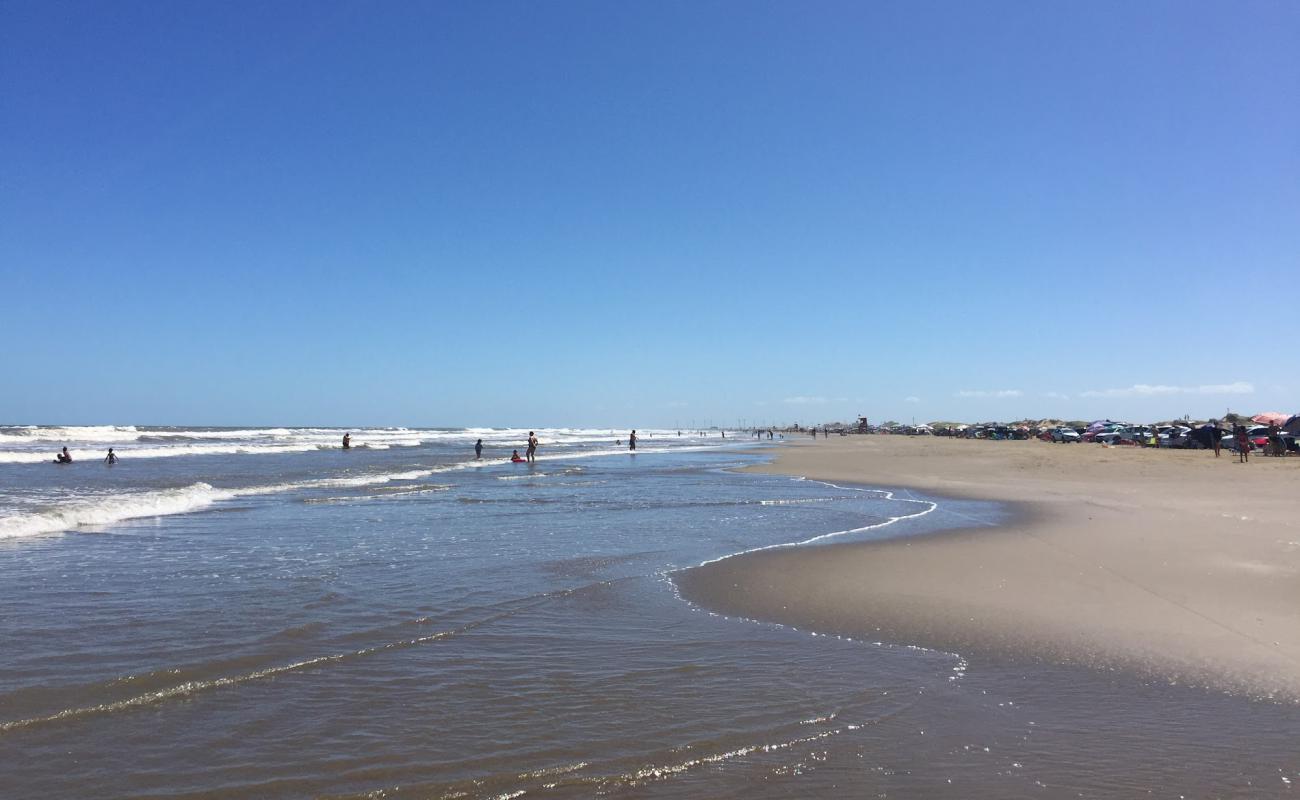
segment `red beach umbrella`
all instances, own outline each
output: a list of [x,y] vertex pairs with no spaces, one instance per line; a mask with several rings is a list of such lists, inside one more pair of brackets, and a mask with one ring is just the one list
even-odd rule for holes
[[1263,412],[1252,417],[1251,420],[1257,424],[1266,425],[1276,424],[1280,426],[1286,423],[1291,416],[1277,412]]

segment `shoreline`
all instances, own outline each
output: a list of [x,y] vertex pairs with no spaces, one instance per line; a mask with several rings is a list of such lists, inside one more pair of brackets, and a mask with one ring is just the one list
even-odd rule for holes
[[721,613],[788,624],[817,631],[958,652],[973,662],[1054,663],[1133,672],[1150,679],[1300,703],[1300,525],[1294,517],[1298,465],[1286,459],[1257,458],[1244,465],[1196,451],[1176,452],[1022,441],[993,442],[893,436],[850,436],[773,448],[773,461],[744,470],[886,489],[918,491],[939,502],[966,499],[1006,504],[1013,515],[998,525],[955,525],[923,536],[755,551],[694,568],[674,577],[684,598]]

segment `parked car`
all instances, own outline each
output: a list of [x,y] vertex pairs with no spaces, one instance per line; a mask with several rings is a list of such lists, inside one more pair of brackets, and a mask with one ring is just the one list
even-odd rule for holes
[[1256,449],[1266,449],[1269,443],[1268,434],[1269,426],[1265,425],[1257,425],[1248,429],[1247,434],[1250,441]]
[[1190,436],[1192,429],[1185,426],[1166,426],[1161,428],[1159,433],[1160,447],[1164,448],[1185,449],[1199,449],[1205,446],[1195,438]]
[[[1268,425],[1259,425],[1248,428],[1247,433],[1249,450],[1264,450],[1268,445]],[[1237,452],[1238,446],[1234,432],[1226,432],[1222,440],[1222,447]]]
[[1077,443],[1081,441],[1081,435],[1072,429],[1065,427],[1059,427],[1050,430],[1048,433],[1051,441],[1065,443]]
[[1121,423],[1109,423],[1103,426],[1090,426],[1082,436],[1083,441],[1087,442],[1106,441],[1100,437],[1122,430],[1126,427]]
[[1149,446],[1153,433],[1153,429],[1149,426],[1128,426],[1122,432],[1124,439],[1137,445],[1144,446]]
[[1105,444],[1114,445],[1126,445],[1130,446],[1138,444],[1141,438],[1140,429],[1133,429],[1120,427],[1110,431],[1098,433],[1095,437],[1095,441]]

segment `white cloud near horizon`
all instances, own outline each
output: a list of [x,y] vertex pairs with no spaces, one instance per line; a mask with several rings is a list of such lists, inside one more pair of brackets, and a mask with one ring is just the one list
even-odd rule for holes
[[920,398],[915,396],[909,396],[904,398],[904,402],[912,404],[916,404],[921,402]]
[[1255,389],[1252,383],[1240,381],[1229,384],[1221,384],[1190,386],[1178,386],[1137,384],[1124,388],[1114,388],[1102,390],[1091,390],[1082,392],[1080,396],[1109,398],[1120,397],[1153,397],[1183,394],[1198,395],[1238,395],[1253,394]]
[[1043,397],[1053,399],[1069,400],[1069,395],[1063,393],[1052,391],[1043,393]]
[[955,393],[954,397],[965,398],[1008,398],[1019,397],[1023,395],[1023,391],[1016,389],[1006,389],[1002,390],[961,390]]
[[786,404],[797,405],[823,405],[829,403],[844,403],[848,402],[848,398],[841,397],[833,398],[829,398],[822,396],[794,396],[785,398],[781,401]]

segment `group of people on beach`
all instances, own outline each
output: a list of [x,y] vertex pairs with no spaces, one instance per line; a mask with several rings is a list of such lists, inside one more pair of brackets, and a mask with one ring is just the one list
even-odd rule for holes
[[[539,441],[534,430],[530,431],[526,445],[524,457],[520,455],[518,449],[513,450],[510,460],[515,463],[531,463],[535,461]],[[60,464],[69,464],[74,462],[68,449],[65,445],[56,456],[54,462]],[[634,428],[628,436],[628,449],[635,452],[637,444],[637,433]],[[118,459],[113,448],[109,447],[104,463],[111,465],[117,463]],[[483,451],[483,440],[479,437],[474,446],[476,460],[481,460]],[[342,439],[342,449],[347,450],[351,449],[351,433],[345,433]]]
[[[1202,441],[1207,441],[1216,458],[1220,457],[1225,438],[1231,436],[1231,447],[1237,451],[1239,463],[1248,463],[1250,452],[1259,444],[1258,439],[1252,442],[1251,428],[1242,423],[1234,423],[1229,433],[1221,424],[1219,420],[1213,418],[1204,428],[1206,435]],[[1285,457],[1288,451],[1287,443],[1282,434],[1281,426],[1274,422],[1269,424],[1265,433],[1265,444],[1259,445],[1262,454],[1268,456]],[[1153,434],[1145,445],[1160,448],[1161,444],[1159,437]]]
[[[534,431],[530,431],[526,444],[525,453],[522,457],[517,449],[513,449],[510,460],[513,463],[535,463],[539,441]],[[628,439],[628,446],[630,451],[635,451],[637,443],[637,433],[634,428],[630,433]],[[476,460],[482,460],[483,441],[480,437],[476,442],[474,446]],[[617,444],[621,445],[622,440],[616,440]]]
[[[64,446],[54,459],[54,463],[59,464],[70,464],[74,462],[67,446]],[[103,462],[110,466],[117,463],[118,459],[113,448],[109,447]]]
[[[530,431],[526,445],[526,451],[525,456],[521,457],[519,453],[518,449],[513,450],[510,461],[514,463],[533,463],[535,460],[537,447],[539,442],[534,431]],[[482,459],[482,439],[478,439],[475,446],[476,459]]]
[[[1238,463],[1248,463],[1252,444],[1248,427],[1239,423],[1232,428],[1232,436],[1238,456]],[[1281,427],[1275,423],[1271,423],[1268,427],[1266,434],[1267,438],[1267,445],[1263,447],[1263,455],[1286,456],[1286,445],[1281,434]],[[1211,440],[1214,453],[1216,458],[1220,456],[1222,444],[1221,428],[1218,427],[1218,421],[1214,419]]]

